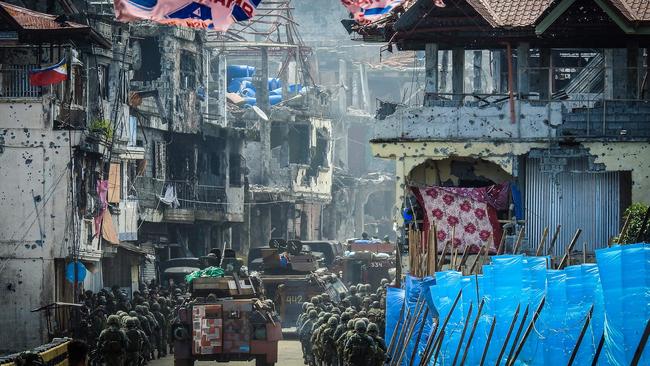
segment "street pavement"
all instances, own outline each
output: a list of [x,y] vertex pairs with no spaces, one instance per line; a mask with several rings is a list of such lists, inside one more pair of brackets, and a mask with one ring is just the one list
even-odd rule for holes
[[[300,342],[297,340],[287,340],[279,342],[278,359],[276,366],[304,366]],[[204,362],[199,362],[195,363],[195,366],[206,366],[210,365],[214,366],[223,365],[231,365],[235,366],[254,365],[255,361],[247,362],[233,362],[220,364],[215,362],[208,361]],[[173,356],[169,356],[164,358],[152,361],[147,364],[150,366],[173,366]]]

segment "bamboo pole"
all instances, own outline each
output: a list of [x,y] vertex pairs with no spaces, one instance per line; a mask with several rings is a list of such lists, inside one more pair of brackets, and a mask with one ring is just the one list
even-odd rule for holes
[[527,304],[527,306],[524,313],[514,338],[513,337],[513,342],[510,350],[507,356],[506,361],[506,365],[508,365],[510,360],[512,357],[515,351],[518,342],[525,325],[529,311],[529,307]]
[[556,242],[559,236],[561,225],[557,225],[556,229],[553,236],[546,253],[548,255],[552,255],[552,252],[554,248]]
[[[509,327],[509,329],[506,335],[506,337],[502,346],[499,354],[496,360],[496,366],[498,366],[499,365],[507,347],[507,345],[515,325],[517,321],[520,309],[520,304],[518,304]],[[528,306],[526,309],[526,314],[528,310]]]
[[567,246],[565,254],[561,260],[558,266],[558,269],[563,269],[569,262],[569,256],[579,237],[582,231],[582,229],[577,229],[577,230],[568,246]]
[[532,319],[527,328],[521,341],[520,341],[516,351],[512,359],[509,359],[507,365],[510,366],[514,365],[515,362],[522,350],[524,346],[526,341],[535,325],[535,321],[536,322],[544,306],[545,302],[545,297],[543,297],[540,303],[534,313]]
[[513,249],[513,254],[517,254],[522,243],[525,231],[525,227],[523,225],[519,233],[514,246]]
[[622,242],[622,240],[627,233],[629,227],[630,219],[631,215],[628,215],[620,232],[618,236],[617,244],[624,244],[624,242]]
[[391,356],[396,345],[395,342],[399,337],[406,322],[410,317],[410,310],[406,305],[406,299],[404,299],[398,320],[398,325],[404,314],[405,309],[406,310],[406,314],[405,323],[404,323],[401,328],[400,326],[397,332],[393,332],[391,336],[391,341],[390,339],[389,345],[387,349],[387,354]]
[[594,305],[592,304],[588,313],[587,314],[586,318],[578,338],[574,347],[572,353],[568,362],[567,366],[571,366],[575,360],[575,358],[577,355],[580,346],[586,331],[589,326],[593,312],[594,308]]
[[429,309],[427,305],[425,311],[425,312],[421,320],[421,322],[416,339],[416,342],[413,348],[410,359],[409,364],[409,366],[413,366],[414,361],[420,341],[424,327],[429,311]]
[[489,348],[496,324],[496,317],[494,317],[492,321],[484,349],[481,358],[479,366],[483,366],[485,362]]
[[470,302],[470,304],[467,315],[464,322],[463,327],[457,348],[455,352],[452,364],[452,366],[455,366],[461,351],[463,342],[472,314],[473,306],[473,302]]
[[582,251],[583,255],[583,259],[582,263],[585,264],[587,261],[587,252],[586,254],[587,248],[587,243],[585,242],[583,242],[583,249]]
[[502,254],[505,246],[506,235],[507,236],[505,232],[503,232],[501,238],[499,245],[497,249],[497,253],[495,254],[499,255]]
[[464,266],[468,256],[469,252],[469,245],[466,245],[463,252],[459,265],[457,267],[457,271],[461,271],[463,266]]
[[433,357],[433,364],[436,365],[438,356],[440,352],[445,335],[446,334],[444,328],[442,331],[441,329],[440,337],[438,338]]
[[434,275],[438,270],[438,247],[437,228],[435,224],[433,226],[433,244],[434,242],[433,249],[433,257],[432,261],[433,269],[433,273],[430,274]]
[[480,303],[478,308],[476,317],[474,320],[467,342],[463,355],[461,359],[460,364],[461,366],[465,363],[475,332],[482,313],[482,311],[485,301],[483,298]]
[[[401,365],[401,362],[404,355],[407,347],[406,347],[412,336],[418,321],[422,319],[422,312],[426,306],[426,301],[422,301],[418,300],[416,307],[416,313],[415,311],[416,316],[413,318],[408,330],[404,339],[407,343],[403,344],[400,351],[399,356],[395,365]],[[428,312],[428,306],[427,308],[427,314]]]
[[420,361],[420,365],[422,365],[422,361],[426,356],[429,352],[433,346],[434,342],[436,338],[436,333],[438,328],[439,322],[439,318],[435,318],[433,327],[429,336],[423,352],[422,357]]
[[447,248],[449,244],[449,242],[446,242],[440,257],[439,260],[437,267],[440,271],[442,268],[445,257]]
[[[462,295],[462,288],[458,293],[451,307],[449,312],[446,316],[443,322],[441,329],[441,333],[436,338],[433,343],[434,349],[437,344],[437,342],[440,338],[444,336],[444,330]],[[421,359],[420,366],[428,365],[429,361],[431,357],[431,349],[427,348],[425,350],[423,358]]]
[[399,350],[398,357],[396,358],[391,358],[391,365],[394,365],[393,361],[401,358],[405,349],[404,345],[404,341],[410,337],[409,333],[411,332],[411,329],[417,321],[418,317],[420,314],[421,307],[420,298],[419,298],[415,308],[410,318],[402,327],[403,330],[400,335],[400,338],[398,338],[395,351]]
[[598,344],[596,348],[594,356],[592,361],[591,366],[597,366],[599,357],[603,347],[604,343],[605,335],[604,330],[603,333],[602,333]]
[[470,269],[469,274],[474,274],[475,269],[477,265],[484,250],[486,251],[488,250],[486,246],[484,245],[482,245],[479,250],[478,254],[476,256],[475,260],[472,265]]
[[644,331],[638,345],[637,346],[635,353],[630,365],[633,366],[637,366],[641,358],[641,356],[644,350],[647,343],[648,339],[650,336],[650,320],[645,323],[647,324],[646,325]]
[[544,228],[542,235],[542,237],[539,242],[536,249],[535,256],[540,256],[542,252],[543,247],[547,238],[549,230],[548,226]]

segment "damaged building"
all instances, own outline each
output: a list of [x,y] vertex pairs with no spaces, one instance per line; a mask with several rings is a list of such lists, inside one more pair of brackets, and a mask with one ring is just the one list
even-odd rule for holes
[[[138,286],[140,265],[145,253],[134,244],[137,239],[137,203],[129,194],[127,169],[133,156],[142,153],[134,146],[135,136],[128,127],[127,91],[122,65],[130,61],[126,39],[119,24],[98,19],[76,22],[67,17],[46,14],[46,4],[36,4],[28,9],[2,2],[0,6],[0,106],[1,115],[0,158],[1,203],[4,214],[1,220],[0,278],[2,282],[0,304],[5,314],[0,321],[0,326],[17,331],[1,334],[0,351],[15,350],[37,345],[68,327],[65,312],[57,312],[52,324],[41,313],[29,311],[56,302],[74,302],[79,294],[78,287],[72,286],[76,279],[85,289],[95,291],[105,286],[119,286],[128,292]],[[41,87],[30,78],[32,70],[55,64],[64,66],[65,81]],[[75,261],[84,267],[71,273],[67,267]]]
[[[411,187],[435,186],[452,187],[482,187],[506,182],[521,194],[498,218],[526,224],[526,238],[521,249],[534,252],[545,228],[562,227],[552,256],[561,256],[577,229],[583,230],[580,242],[588,253],[608,245],[623,225],[622,213],[631,202],[649,202],[650,189],[648,185],[650,144],[648,63],[648,13],[630,1],[519,1],[503,7],[490,0],[446,2],[447,7],[437,7],[431,0],[410,1],[401,12],[384,21],[355,29],[368,41],[382,40],[401,50],[424,51],[426,59],[424,102],[419,106],[410,107],[398,106],[378,120],[371,143],[375,156],[396,161],[396,211],[400,212],[414,201],[408,199]],[[395,219],[402,222],[403,216],[399,213]]]

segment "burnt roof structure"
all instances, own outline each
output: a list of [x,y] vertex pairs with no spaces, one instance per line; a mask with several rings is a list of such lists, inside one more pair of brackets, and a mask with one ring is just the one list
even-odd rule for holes
[[425,43],[438,43],[440,48],[463,47],[469,49],[501,48],[507,42],[528,42],[534,47],[625,47],[626,42],[646,42],[650,34],[650,2],[643,0],[447,0],[445,8],[435,6],[432,0],[418,0],[407,5],[399,12],[365,26],[352,27],[366,41],[394,42],[402,50],[423,50]]
[[13,31],[17,32],[20,42],[33,44],[54,43],[61,43],[69,40],[93,43],[105,48],[111,48],[111,43],[90,26],[74,22],[67,20],[65,15],[55,15],[43,13],[14,5],[4,2],[0,2],[0,31]]

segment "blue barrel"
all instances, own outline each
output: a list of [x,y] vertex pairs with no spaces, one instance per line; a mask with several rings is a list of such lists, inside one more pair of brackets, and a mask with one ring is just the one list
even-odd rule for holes
[[269,98],[270,105],[275,105],[281,102],[283,98],[282,97],[281,95],[270,95]]
[[268,81],[268,87],[271,91],[282,87],[282,83],[280,79],[278,78],[269,78]]
[[278,89],[271,90],[269,93],[270,96],[277,95],[282,95],[282,88],[276,88]]
[[255,97],[256,95],[255,89],[251,88],[246,87],[248,88],[243,88],[239,93],[241,96],[246,97]]
[[244,97],[245,103],[244,107],[245,106],[255,106],[256,104],[256,98],[252,97]]
[[255,71],[255,67],[246,65],[227,65],[227,79],[232,79],[236,78],[249,77],[254,75]]

